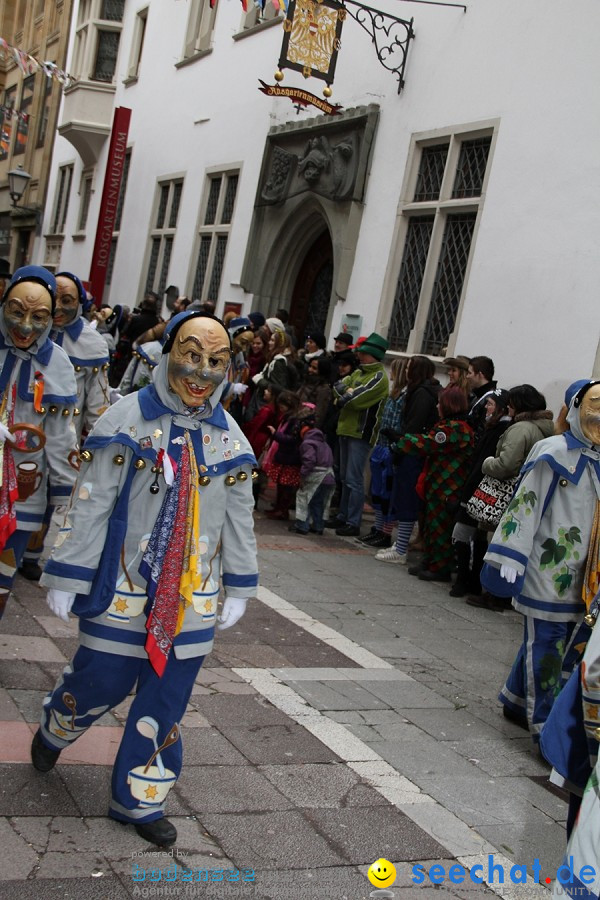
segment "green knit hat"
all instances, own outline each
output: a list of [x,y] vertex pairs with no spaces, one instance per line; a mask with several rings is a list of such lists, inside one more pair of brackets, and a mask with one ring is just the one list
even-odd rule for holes
[[379,361],[383,360],[389,345],[388,341],[378,334],[374,332],[367,337],[356,350],[359,353],[365,353],[370,355]]

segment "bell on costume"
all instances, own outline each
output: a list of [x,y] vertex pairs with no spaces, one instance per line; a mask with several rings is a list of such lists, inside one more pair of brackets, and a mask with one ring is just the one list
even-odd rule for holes
[[227,475],[229,476],[226,476],[224,481],[227,486],[231,486],[235,484],[236,480],[235,476],[231,475]]
[[237,477],[236,475],[238,481],[243,482],[247,480],[248,479],[248,475],[245,471],[241,470],[237,473]]

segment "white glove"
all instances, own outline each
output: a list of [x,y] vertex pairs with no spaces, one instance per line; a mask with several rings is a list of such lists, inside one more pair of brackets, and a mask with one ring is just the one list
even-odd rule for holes
[[123,396],[118,390],[114,389],[110,391],[110,401],[111,405],[116,403],[118,400],[122,399]]
[[243,395],[247,391],[248,385],[241,383],[234,383],[232,386],[232,391],[234,395]]
[[0,441],[8,441],[15,444],[16,439],[15,435],[11,433],[7,427],[4,424],[0,423]]
[[76,595],[75,593],[68,592],[57,589],[50,589],[47,594],[46,599],[47,604],[52,612],[64,621],[69,622],[68,614],[72,608]]
[[510,566],[506,565],[501,565],[500,570],[500,576],[510,584],[514,584],[516,580],[518,573],[516,569]]
[[224,602],[221,615],[218,618],[218,629],[223,630],[236,624],[244,614],[246,610],[247,600],[233,597],[227,597]]

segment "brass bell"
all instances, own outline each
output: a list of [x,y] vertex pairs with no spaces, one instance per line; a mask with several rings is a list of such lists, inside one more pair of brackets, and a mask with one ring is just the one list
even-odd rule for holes
[[152,472],[156,475],[162,475],[163,466],[151,466],[153,467],[149,470]]
[[62,416],[68,416],[70,413],[69,409],[66,408],[62,410]]
[[75,407],[73,410],[73,416],[78,416],[80,415],[80,411],[79,408]]
[[149,489],[151,494],[155,494],[154,495],[158,493],[160,489],[158,484],[155,482],[151,484],[150,489]]
[[561,478],[559,482],[560,486],[563,487],[567,486],[568,484],[568,483],[567,479],[563,478]]
[[83,462],[91,462],[93,459],[93,455],[91,451],[87,450],[82,450],[79,455],[79,459]]
[[211,480],[208,476],[204,475],[199,477],[199,485],[203,487],[209,485]]
[[49,408],[49,413],[52,414],[56,414],[58,411],[58,406],[55,405],[51,405]]
[[135,461],[134,466],[137,470],[141,470],[145,468],[146,467],[146,463],[144,459],[139,458]]
[[237,473],[237,479],[238,481],[243,482],[247,480],[248,476],[246,472],[245,471],[241,471]]
[[253,469],[252,472],[251,477],[253,481],[259,478],[259,472],[257,469]]
[[94,374],[95,373],[98,373],[99,369],[99,367],[98,366],[94,366],[92,370]]
[[43,406],[38,410],[39,414],[43,414],[42,415],[46,413],[46,407],[43,407]]
[[592,614],[588,613],[584,618],[584,622],[588,627],[593,628],[595,624],[596,620],[596,619]]
[[82,367],[79,365],[77,365],[74,367],[76,372],[80,372]]
[[231,486],[235,484],[236,483],[236,479],[233,475],[229,475],[225,477],[225,483],[227,486]]
[[108,370],[110,368],[109,363],[104,363],[102,367],[103,370]]
[[119,466],[124,464],[125,460],[124,456],[122,454],[118,454],[113,457],[113,462],[115,465],[119,465]]
[[596,740],[600,741],[600,727],[594,730],[594,736]]

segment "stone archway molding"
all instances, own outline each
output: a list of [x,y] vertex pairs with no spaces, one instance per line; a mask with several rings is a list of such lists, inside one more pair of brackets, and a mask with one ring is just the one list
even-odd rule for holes
[[267,136],[253,214],[240,283],[245,291],[254,294],[253,308],[268,314],[280,306],[288,306],[300,267],[310,247],[326,227],[332,238],[334,266],[332,299],[342,300],[346,298],[358,241],[371,154],[380,108],[373,104],[346,111],[337,117],[320,116],[303,123],[293,122],[272,128]]

